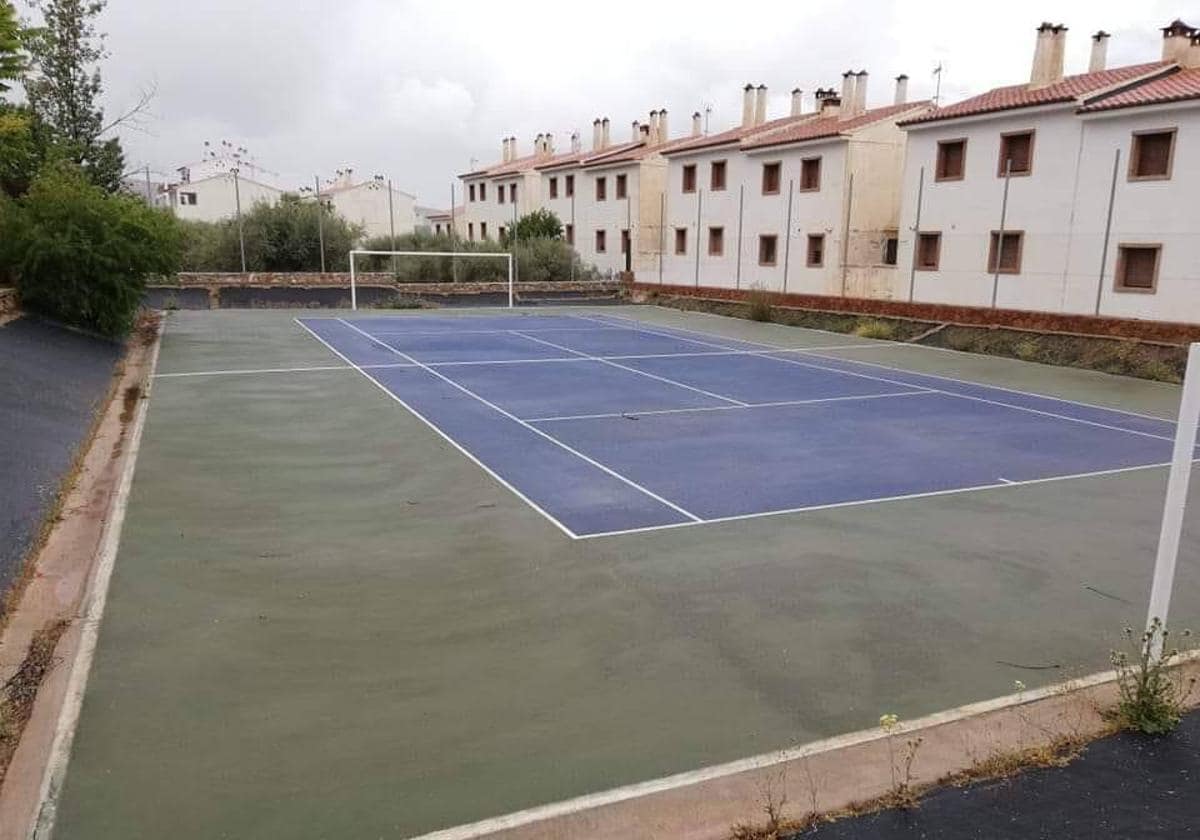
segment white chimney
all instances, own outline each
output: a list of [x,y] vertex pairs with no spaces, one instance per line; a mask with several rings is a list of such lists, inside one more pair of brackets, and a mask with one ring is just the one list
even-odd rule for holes
[[802,89],[796,88],[791,91],[791,102],[790,115],[794,117],[802,115],[803,111],[802,94]]
[[579,131],[574,131],[571,136],[571,153],[577,153],[581,151],[581,143]]
[[852,70],[847,70],[843,75],[842,89],[840,99],[841,113],[848,115],[853,111],[855,96],[855,85],[858,78]]
[[865,69],[860,71],[856,74],[855,91],[854,114],[859,115],[865,113],[866,109],[866,101],[868,78],[868,73]]
[[743,90],[743,101],[742,126],[746,128],[753,126],[754,122],[755,100],[755,90],[753,84],[747,84]]
[[543,157],[544,151],[543,134],[539,133],[536,137],[534,143],[534,157]]
[[666,143],[669,139],[668,116],[668,111],[664,108],[659,110],[658,135],[657,143]]
[[515,136],[509,137],[509,161],[516,160],[518,156],[517,139]]
[[610,123],[609,118],[606,117],[601,120],[601,130],[602,148],[608,148],[610,145]]
[[631,142],[638,142],[640,139],[640,125],[639,121],[635,120],[632,123],[632,127]]
[[754,125],[762,125],[766,120],[767,96],[767,86],[764,84],[760,84],[757,89],[756,103],[754,117]]
[[1037,29],[1037,38],[1030,80],[1030,87],[1043,87],[1062,81],[1064,70],[1065,38],[1068,27],[1043,22]]
[[659,123],[659,113],[656,109],[649,112],[649,132],[647,144],[652,146],[657,144],[659,141],[660,124]]
[[501,163],[507,163],[510,159],[510,153],[509,140],[507,137],[502,139],[502,150]]
[[593,134],[592,151],[599,151],[602,147],[602,134],[601,121],[599,118],[595,118],[593,122]]
[[548,132],[545,135],[545,147],[547,155],[554,155],[554,146],[553,135]]
[[699,111],[693,113],[692,118],[692,129],[691,136],[696,137],[701,136],[702,132],[702,117]]
[[838,116],[841,110],[841,101],[836,90],[831,89],[818,88],[815,93],[816,107],[817,111],[821,116],[826,117]]
[[1183,65],[1190,69],[1200,68],[1200,29],[1192,37],[1189,48],[1184,56]]
[[1102,71],[1106,69],[1107,51],[1110,34],[1102,30],[1098,30],[1092,37],[1092,45],[1089,63],[1088,72],[1093,73]]
[[908,99],[908,76],[905,74],[901,74],[895,78],[895,89],[894,104],[899,105],[907,103]]
[[1162,60],[1183,63],[1187,55],[1193,37],[1197,31],[1178,18],[1162,29],[1163,37]]

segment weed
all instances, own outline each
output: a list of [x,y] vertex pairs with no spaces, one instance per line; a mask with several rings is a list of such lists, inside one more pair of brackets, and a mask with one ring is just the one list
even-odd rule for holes
[[755,288],[747,295],[747,317],[751,320],[759,322],[770,322],[774,320],[774,310],[771,295],[761,288]]
[[907,740],[899,753],[898,762],[894,734],[899,724],[899,718],[894,714],[886,714],[880,717],[880,727],[887,733],[892,789],[882,800],[885,807],[911,808],[916,805],[919,797],[913,786],[912,766],[918,751],[923,742],[923,738],[919,737]]
[[1033,361],[1039,358],[1041,354],[1041,349],[1037,341],[1031,338],[1025,338],[1016,342],[1013,347],[1013,352],[1016,357],[1025,361]]
[[865,338],[888,340],[892,339],[895,335],[895,326],[890,322],[874,319],[865,319],[860,321],[853,331],[854,335]]
[[70,624],[64,620],[49,621],[31,640],[29,650],[14,674],[0,688],[0,782],[2,782],[23,730],[30,717],[38,690],[46,676],[56,663],[53,654],[60,638]]
[[416,296],[397,294],[390,297],[382,299],[372,305],[374,308],[404,310],[434,308],[434,305]]
[[[1125,627],[1123,634],[1133,654],[1116,650],[1110,651],[1110,660],[1117,673],[1119,700],[1117,707],[1109,712],[1114,722],[1122,728],[1150,735],[1166,734],[1175,729],[1180,721],[1185,702],[1195,683],[1195,677],[1186,680],[1177,668],[1173,674],[1169,665],[1179,654],[1178,648],[1167,648],[1170,631],[1156,616],[1139,638],[1132,627]],[[1182,634],[1185,639],[1191,635],[1186,629]]]

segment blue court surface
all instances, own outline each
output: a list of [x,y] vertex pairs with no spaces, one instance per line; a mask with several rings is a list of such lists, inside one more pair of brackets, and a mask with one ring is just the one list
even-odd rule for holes
[[1122,471],[1170,462],[1174,425],[1162,419],[842,358],[833,347],[785,349],[686,330],[648,326],[616,315],[505,315],[299,318],[303,328],[470,458],[574,539]]

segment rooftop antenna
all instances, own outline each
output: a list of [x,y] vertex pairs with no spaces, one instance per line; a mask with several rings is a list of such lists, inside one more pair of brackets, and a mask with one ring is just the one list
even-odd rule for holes
[[943,69],[943,65],[940,61],[933,71],[933,74],[936,78],[936,82],[935,93],[933,99],[935,106],[940,106],[940,91]]
[[704,103],[704,134],[708,136],[709,130],[709,119],[713,109],[712,103]]

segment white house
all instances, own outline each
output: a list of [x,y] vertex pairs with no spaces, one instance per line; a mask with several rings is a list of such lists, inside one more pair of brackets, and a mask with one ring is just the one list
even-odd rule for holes
[[1159,61],[1114,68],[1106,67],[1108,33],[1095,33],[1088,72],[1065,77],[1063,63],[1066,26],[1040,25],[1029,83],[998,88],[902,122],[908,133],[896,298],[927,302],[1167,320],[1200,321],[1200,278],[1196,257],[1200,223],[1191,209],[1200,193],[1200,38],[1192,28],[1177,20],[1163,29],[1163,52]]
[[211,222],[234,217],[239,206],[243,213],[249,212],[256,204],[264,202],[270,204],[277,202],[283,191],[275,187],[246,177],[231,171],[194,180],[185,166],[181,171],[181,182],[166,185],[160,192],[161,202],[168,206],[180,219]]
[[[905,137],[896,120],[925,112],[929,102],[906,102],[906,77],[899,76],[894,104],[867,109],[867,73],[845,73],[842,94],[830,88],[816,91],[816,112],[803,112],[801,91],[794,90],[789,116],[766,121],[766,87],[745,87],[742,125],[732,130],[668,149],[666,252],[663,260],[662,283],[837,295],[876,296],[890,292],[894,267]],[[639,278],[652,283],[657,278],[653,274]]]
[[355,183],[353,179],[353,170],[340,171],[337,177],[321,186],[321,199],[346,220],[363,228],[363,239],[390,235],[393,231],[397,235],[413,232],[416,226],[415,196],[391,186],[389,182],[381,176]]

